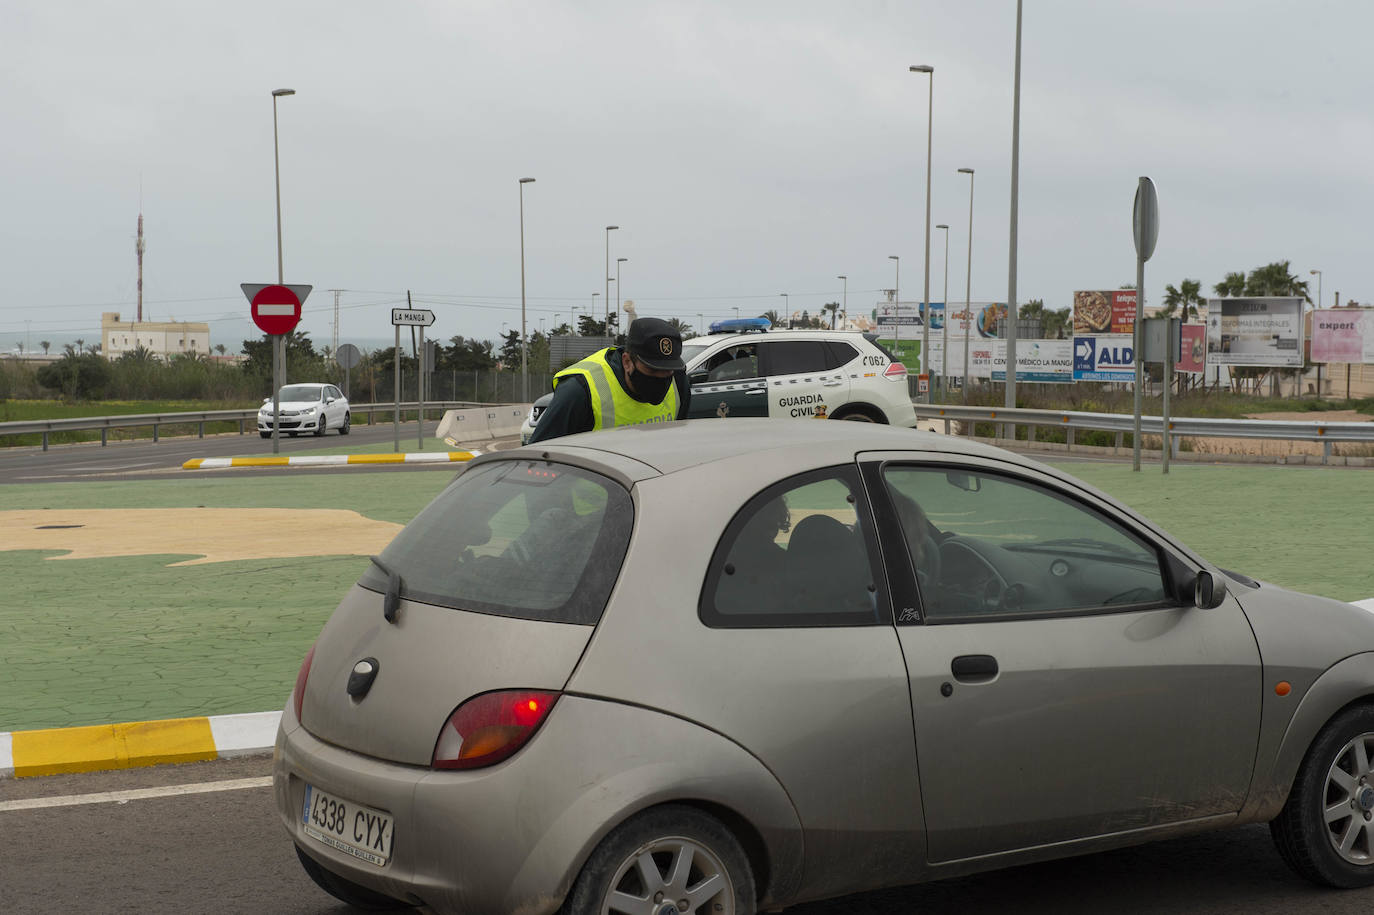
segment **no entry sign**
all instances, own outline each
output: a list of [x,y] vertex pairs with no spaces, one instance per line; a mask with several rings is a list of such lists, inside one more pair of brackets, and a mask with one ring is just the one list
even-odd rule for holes
[[300,320],[302,305],[313,287],[308,285],[250,284],[240,284],[250,303],[251,315],[254,322],[264,333],[271,335],[284,335],[294,329]]

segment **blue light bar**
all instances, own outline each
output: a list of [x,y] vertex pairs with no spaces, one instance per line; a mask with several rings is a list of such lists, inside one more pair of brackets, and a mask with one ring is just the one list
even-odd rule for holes
[[771,321],[763,316],[755,318],[741,318],[721,320],[710,324],[709,329],[711,333],[745,333],[754,331],[765,332],[771,327]]

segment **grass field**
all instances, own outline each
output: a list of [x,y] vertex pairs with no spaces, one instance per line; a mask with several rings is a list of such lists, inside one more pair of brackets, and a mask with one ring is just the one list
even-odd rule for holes
[[[0,697],[0,731],[194,715],[262,711],[282,707],[305,652],[342,595],[362,573],[366,557],[327,555],[328,530],[320,530],[324,555],[304,559],[235,561],[169,568],[186,554],[52,561],[52,552],[0,550],[0,577],[6,593],[0,604],[0,668],[8,673]],[[1285,586],[1347,600],[1374,597],[1374,526],[1367,521],[1366,507],[1374,503],[1374,471],[1336,468],[1174,465],[1166,477],[1153,467],[1134,474],[1127,465],[1074,463],[1063,468],[1143,513],[1219,565]],[[250,470],[213,478],[190,472],[178,480],[40,485],[0,485],[0,510],[183,507],[351,509],[368,518],[404,524],[441,490],[453,474],[429,471],[316,475],[261,476]]]

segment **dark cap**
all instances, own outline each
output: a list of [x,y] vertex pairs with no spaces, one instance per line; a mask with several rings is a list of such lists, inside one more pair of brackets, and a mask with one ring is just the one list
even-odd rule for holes
[[634,356],[653,368],[659,370],[680,370],[686,368],[682,357],[682,343],[680,333],[668,322],[658,318],[642,317],[634,320],[628,329],[627,349]]

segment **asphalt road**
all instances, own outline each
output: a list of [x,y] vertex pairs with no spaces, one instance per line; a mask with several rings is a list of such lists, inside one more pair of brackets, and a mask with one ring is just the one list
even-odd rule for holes
[[[354,911],[318,890],[301,869],[272,808],[268,756],[107,773],[0,781],[0,835],[5,837],[0,879],[3,910],[10,915],[48,915],[55,912],[222,913],[281,913],[285,915],[343,915]],[[1249,826],[1129,849],[913,887],[887,890],[788,908],[787,915],[909,915],[913,912],[946,913],[1197,913],[1201,915],[1270,915],[1318,911],[1332,915],[1363,915],[1374,903],[1374,889],[1341,892],[1314,887],[1291,874],[1276,854],[1265,826]],[[203,785],[244,780],[253,786],[227,790],[26,809],[11,809],[12,802],[171,786]]]
[[[241,456],[271,453],[271,441],[261,439],[255,431],[245,435],[230,433],[210,435],[202,439],[194,436],[163,437],[157,444],[149,440],[114,442],[102,447],[98,442],[54,445],[46,452],[37,447],[0,449],[0,483],[47,483],[91,480],[156,479],[198,474],[245,473],[243,469],[183,471],[180,466],[191,458]],[[354,424],[347,438],[332,432],[323,438],[312,435],[280,438],[280,455],[287,456],[327,447],[355,444],[361,446],[395,442],[392,423],[374,425]],[[425,423],[424,449],[420,448],[414,421],[400,424],[400,448],[402,452],[447,450],[434,435],[438,423],[431,419]],[[320,468],[253,468],[251,472],[260,475],[309,472],[357,473],[360,468],[324,467]],[[442,469],[452,473],[453,467],[445,464],[366,465],[366,470],[384,472],[393,470]],[[478,447],[490,447],[491,443],[481,443]]]

